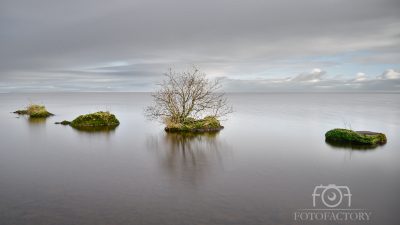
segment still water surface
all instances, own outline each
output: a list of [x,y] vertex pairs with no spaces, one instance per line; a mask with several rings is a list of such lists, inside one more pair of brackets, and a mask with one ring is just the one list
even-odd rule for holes
[[[156,123],[147,123],[141,113],[143,108],[152,102],[150,93],[74,93],[70,94],[0,94],[0,138],[0,224],[400,224],[400,94],[372,93],[301,94],[291,93],[230,93],[226,95],[236,111],[223,124],[226,128],[220,131],[201,134],[171,134],[163,131],[163,126]],[[327,209],[319,198],[314,208],[312,195],[316,186],[325,185],[348,186],[352,194],[350,208],[346,196],[337,208],[362,209],[371,213],[370,221],[307,221],[295,220],[295,213],[305,209]],[[325,142],[324,133],[332,128],[343,127],[342,118],[350,120],[354,130],[367,130],[385,133],[388,139],[387,144],[368,148],[353,146],[337,146]],[[71,121],[77,116],[111,108],[121,123],[118,127],[78,129],[53,123],[65,120]],[[28,98],[44,104],[54,117],[34,119],[10,113],[28,104]]]

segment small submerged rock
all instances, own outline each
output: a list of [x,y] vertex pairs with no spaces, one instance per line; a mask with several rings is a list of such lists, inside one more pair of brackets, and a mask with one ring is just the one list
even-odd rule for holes
[[14,112],[12,112],[18,114],[19,115],[23,115],[27,114],[27,110],[18,110]]
[[65,120],[61,122],[55,122],[55,124],[57,124],[68,125],[72,122],[68,121]]

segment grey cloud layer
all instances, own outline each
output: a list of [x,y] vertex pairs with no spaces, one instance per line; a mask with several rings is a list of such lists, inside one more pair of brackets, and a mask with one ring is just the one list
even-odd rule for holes
[[[382,0],[370,1],[362,0],[348,1],[213,1],[20,1],[0,1],[0,79],[2,90],[8,89],[19,90],[24,87],[40,85],[62,91],[67,90],[81,91],[88,90],[98,81],[108,80],[112,90],[138,91],[151,90],[151,83],[160,78],[165,69],[171,67],[179,70],[187,67],[189,62],[199,65],[214,76],[226,76],[260,72],[273,67],[284,66],[301,68],[306,67],[318,68],[336,62],[305,62],[299,66],[292,63],[277,63],[271,66],[271,62],[292,58],[311,57],[361,51],[381,53],[377,55],[352,57],[354,62],[367,64],[380,63],[396,63],[400,50],[400,27],[399,1]],[[112,66],[113,62],[126,63],[122,66]],[[95,90],[101,90],[102,84],[97,84]],[[63,85],[69,88],[62,89]]]

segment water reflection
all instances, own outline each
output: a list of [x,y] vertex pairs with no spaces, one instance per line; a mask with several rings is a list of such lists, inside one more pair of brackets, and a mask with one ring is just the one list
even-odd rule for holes
[[72,127],[74,131],[78,132],[79,134],[83,134],[91,136],[101,136],[105,135],[107,138],[115,134],[115,131],[119,125],[114,125],[110,126],[84,126]]
[[46,125],[46,121],[47,117],[42,117],[32,118],[28,116],[24,115],[19,117],[22,118],[28,121],[28,125],[30,132],[36,133],[40,131],[45,129]]
[[108,133],[115,132],[115,131],[118,126],[119,125],[115,125],[111,126],[84,126],[74,127],[72,128],[80,132],[93,133]]
[[327,145],[334,149],[354,150],[360,151],[364,151],[373,150],[377,148],[378,147],[385,145],[387,143],[382,144],[368,145],[360,145],[349,143],[340,143],[328,140],[325,141]]
[[216,167],[222,164],[223,157],[231,152],[228,150],[230,149],[229,145],[218,137],[219,131],[211,131],[213,132],[197,133],[192,133],[188,132],[182,133],[172,133],[164,132],[158,135],[152,136],[148,136],[147,141],[148,148],[153,150],[157,154],[161,170],[168,175],[168,178],[173,181],[177,181],[177,180],[190,185],[195,186],[204,181],[206,177],[212,175],[212,168]]
[[26,117],[28,121],[30,126],[44,126],[46,121],[47,117],[35,117],[37,118]]

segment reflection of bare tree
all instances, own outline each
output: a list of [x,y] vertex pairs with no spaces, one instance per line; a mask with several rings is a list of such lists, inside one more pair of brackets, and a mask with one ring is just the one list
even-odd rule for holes
[[199,181],[204,179],[204,176],[209,175],[211,168],[222,163],[222,155],[228,153],[229,146],[218,138],[219,131],[211,131],[213,132],[197,133],[193,133],[189,132],[185,133],[163,133],[158,136],[148,136],[147,143],[148,147],[156,152],[159,157],[163,172],[165,172],[173,179],[179,179],[179,180],[196,186]]

